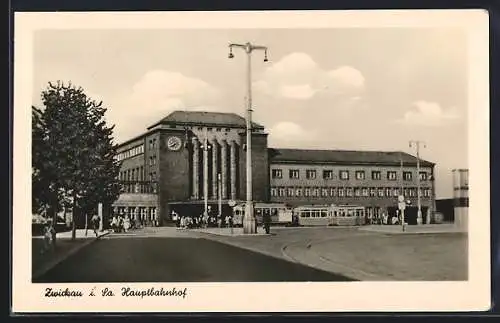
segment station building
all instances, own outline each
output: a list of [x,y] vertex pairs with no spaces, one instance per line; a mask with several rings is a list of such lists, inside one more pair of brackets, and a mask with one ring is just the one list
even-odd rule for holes
[[[119,178],[123,185],[123,192],[113,206],[115,212],[142,219],[148,225],[165,225],[170,222],[173,209],[180,214],[203,214],[205,199],[212,210],[216,210],[220,202],[223,214],[232,211],[230,204],[244,202],[246,195],[246,123],[244,118],[233,113],[175,111],[151,126],[142,134],[119,145],[117,159],[122,162]],[[390,215],[396,212],[398,195],[403,194],[410,203],[406,210],[408,222],[416,222],[417,206],[417,180],[420,179],[422,213],[425,224],[435,209],[434,176],[434,163],[420,159],[420,173],[417,174],[417,160],[415,156],[402,152],[286,149],[268,148],[267,135],[263,125],[252,123],[252,162],[253,198],[255,202],[268,203],[285,203],[291,206],[318,204],[351,204],[365,207],[367,213],[374,216],[384,213]]]

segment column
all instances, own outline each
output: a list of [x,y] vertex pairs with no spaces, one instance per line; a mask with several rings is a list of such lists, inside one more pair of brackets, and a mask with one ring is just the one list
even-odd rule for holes
[[193,145],[192,164],[192,191],[192,195],[194,199],[199,199],[199,142],[197,138],[193,136],[192,141]]
[[232,200],[236,200],[237,196],[236,195],[236,178],[237,174],[236,155],[236,145],[235,141],[231,141],[230,146],[230,184],[231,198]]
[[218,167],[218,145],[216,140],[215,139],[211,142],[212,150],[212,199],[216,200],[218,197]]
[[227,199],[227,144],[225,140],[224,139],[220,141],[221,149],[221,193],[222,199]]
[[140,208],[137,206],[136,205],[135,212],[134,223],[136,227],[138,227],[139,221],[140,212]]

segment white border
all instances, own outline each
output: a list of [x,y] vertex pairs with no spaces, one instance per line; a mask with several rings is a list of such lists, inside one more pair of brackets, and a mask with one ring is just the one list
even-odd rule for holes
[[[488,13],[482,10],[395,10],[391,11],[341,11],[221,12],[134,12],[106,13],[102,12],[82,13],[16,13],[14,35],[14,80],[13,243],[12,312],[114,312],[227,311],[235,312],[302,311],[458,311],[485,310],[490,308],[489,145]],[[43,297],[44,284],[31,284],[31,271],[30,216],[31,212],[30,117],[33,64],[33,32],[39,29],[150,29],[169,28],[184,29],[207,28],[313,28],[434,27],[459,27],[467,31],[469,55],[469,163],[470,167],[469,282],[380,282],[320,283],[222,283],[154,284],[155,288],[188,287],[188,298],[146,298],[142,299],[117,297],[112,298],[48,299]],[[80,284],[51,284],[52,287],[66,287],[90,289],[94,285]],[[97,288],[107,286],[117,290],[125,284],[96,284]],[[126,284],[133,287],[151,287],[153,284]]]

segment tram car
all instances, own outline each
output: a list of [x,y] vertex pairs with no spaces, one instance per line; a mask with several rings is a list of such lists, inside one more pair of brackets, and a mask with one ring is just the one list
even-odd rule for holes
[[[280,203],[254,203],[254,212],[256,219],[258,225],[262,224],[264,215],[270,214],[271,218],[271,225],[278,225],[287,226],[292,224],[293,216],[293,209],[284,204]],[[243,221],[243,217],[245,213],[245,203],[234,206],[233,211],[233,222],[234,226],[242,226]]]
[[293,209],[294,216],[299,226],[346,226],[365,225],[365,208],[360,206],[350,205],[302,205],[304,206],[299,206]]

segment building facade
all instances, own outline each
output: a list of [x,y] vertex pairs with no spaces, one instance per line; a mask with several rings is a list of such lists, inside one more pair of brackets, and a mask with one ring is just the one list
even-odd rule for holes
[[[147,225],[163,225],[168,223],[173,210],[179,213],[201,215],[206,200],[212,212],[217,213],[220,205],[222,213],[231,212],[230,201],[243,202],[246,196],[246,141],[245,118],[231,113],[195,112],[175,111],[147,129],[145,133],[119,145],[117,158],[122,162],[119,180],[123,183],[123,192],[114,205],[114,212],[130,215]],[[425,220],[434,211],[434,163],[420,160],[420,175],[416,169],[416,157],[400,152],[340,151],[286,149],[268,148],[267,135],[263,126],[253,123],[252,128],[252,153],[253,199],[257,202],[279,202],[291,205],[314,204],[350,204],[364,206],[369,214],[395,213],[398,195],[403,194],[412,203],[406,211],[410,219],[416,218],[417,192],[417,177],[420,177],[422,214]]]

